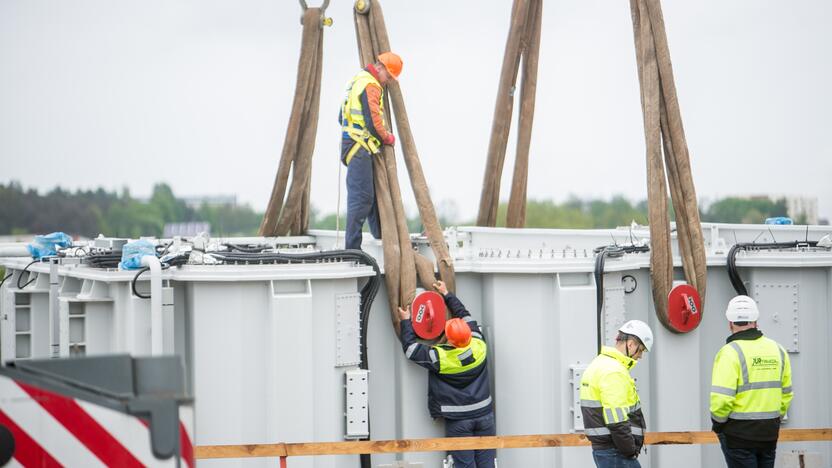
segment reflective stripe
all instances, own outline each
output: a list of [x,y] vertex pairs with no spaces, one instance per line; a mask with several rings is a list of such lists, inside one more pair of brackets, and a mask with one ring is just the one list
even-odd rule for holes
[[582,399],[580,403],[582,407],[593,408],[601,408],[603,407],[600,401],[596,400],[592,400]]
[[472,330],[472,336],[474,337],[482,340],[483,338],[483,336],[478,332],[473,332]]
[[783,394],[792,393],[792,386],[787,386],[789,387],[784,387],[782,388],[782,392]]
[[753,382],[742,385],[737,388],[737,393],[758,389],[781,388],[782,384],[781,381],[763,381],[761,382]]
[[722,417],[715,415],[712,411],[710,414],[711,418],[717,422],[722,423],[726,422],[728,419],[728,417]]
[[715,393],[730,396],[735,396],[738,390],[720,386],[712,386],[710,391],[712,392],[710,393]]
[[462,353],[458,355],[458,360],[461,361],[465,360],[473,355],[473,351],[470,347],[469,349]]
[[[589,436],[598,436],[611,435],[611,431],[606,427],[599,428],[585,428],[585,434]],[[643,428],[636,426],[630,426],[631,431],[633,435],[643,436]]]
[[737,342],[731,342],[730,345],[737,353],[741,367],[742,378],[744,383],[749,383],[749,375],[747,365],[744,354],[741,348]]
[[624,412],[622,408],[615,408],[617,417],[619,422],[625,421],[627,420],[627,416]]
[[784,351],[782,347],[778,345],[779,353],[780,351],[781,361],[781,366],[780,381],[782,382],[783,380],[785,368],[785,358]]
[[730,419],[739,420],[757,420],[772,419],[780,417],[780,411],[771,411],[769,412],[748,412],[738,413],[732,412],[729,416]]
[[466,322],[472,322],[476,320],[471,316],[470,315],[463,317],[463,319]]
[[608,422],[615,422],[613,414],[610,408],[604,408],[604,411],[607,423]]
[[406,356],[409,360],[413,354],[416,350],[419,345],[419,343],[413,343],[407,348],[406,352]]
[[441,412],[446,413],[466,412],[475,410],[483,408],[491,404],[492,398],[489,396],[487,399],[474,404],[457,406],[444,406],[444,405],[440,407]]

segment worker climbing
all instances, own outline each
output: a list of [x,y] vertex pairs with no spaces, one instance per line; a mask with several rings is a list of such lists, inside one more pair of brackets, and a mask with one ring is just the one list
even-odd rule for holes
[[376,63],[370,64],[353,77],[347,87],[344,101],[339,114],[339,122],[342,128],[341,162],[348,167],[346,179],[348,204],[345,244],[346,249],[361,249],[363,224],[368,221],[372,236],[377,239],[381,239],[381,226],[375,193],[373,161],[372,156],[380,154],[381,145],[394,145],[395,137],[384,125],[384,87],[389,80],[398,78],[402,69],[402,59],[392,52],[384,52],[378,56]]
[[618,331],[615,347],[604,346],[599,354],[591,363],[583,374],[580,387],[581,410],[585,426],[585,432],[592,445],[594,462],[598,468],[625,467],[641,467],[637,459],[644,443],[644,433],[646,425],[635,383],[629,372],[642,357],[643,353],[651,350],[653,342],[653,333],[647,324],[638,320],[632,320],[625,323]]
[[[445,333],[448,343],[432,346],[419,343],[412,325],[410,308],[399,308],[401,331],[400,339],[407,358],[430,371],[428,403],[430,415],[434,418],[444,418],[446,437],[495,436],[496,430],[487,365],[487,346],[480,328],[460,300],[448,290],[444,282],[438,281],[433,285],[444,297],[445,302],[454,317],[445,323]],[[491,468],[495,466],[496,451],[493,449],[450,451],[454,468]]]
[[710,410],[713,431],[717,433],[727,466],[731,468],[773,468],[781,420],[786,414],[793,398],[790,360],[783,346],[766,336],[756,327],[760,313],[756,302],[748,296],[740,295],[730,300],[725,314],[732,333],[717,354],[714,360],[710,398]]

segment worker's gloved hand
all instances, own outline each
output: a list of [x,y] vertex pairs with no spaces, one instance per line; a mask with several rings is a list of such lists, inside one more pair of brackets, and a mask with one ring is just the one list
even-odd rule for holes
[[382,143],[385,145],[392,146],[395,144],[395,138],[393,134],[392,133],[388,133],[386,137],[384,139]]

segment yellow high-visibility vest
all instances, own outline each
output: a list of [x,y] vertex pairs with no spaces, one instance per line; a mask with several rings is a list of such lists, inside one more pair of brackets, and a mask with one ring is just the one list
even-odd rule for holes
[[377,79],[366,70],[362,70],[347,85],[345,98],[341,110],[341,116],[342,130],[356,143],[347,155],[344,162],[347,164],[358,149],[363,148],[371,154],[377,154],[382,143],[370,133],[365,122],[361,100],[361,95],[369,84],[373,84],[382,88],[380,99],[380,112],[383,119],[384,91]]
[[[629,421],[632,413],[641,409],[640,401],[634,381],[629,371],[637,362],[624,355],[615,348],[604,346],[600,355],[593,360],[591,364],[584,372],[581,379],[580,396],[582,406],[598,410],[598,417],[590,421],[584,421],[587,431],[587,435],[596,435],[588,428],[599,428],[607,425]],[[599,431],[606,435],[607,431]],[[639,426],[644,421],[638,421]]]
[[777,342],[764,336],[751,340],[735,340],[723,346],[717,354],[714,361],[710,397],[710,408],[711,416],[716,422],[724,423],[730,419],[739,420],[759,420],[780,418],[785,415],[793,398],[790,361],[787,352]]
[[470,369],[475,368],[484,363],[485,358],[487,351],[487,345],[484,341],[473,336],[468,346],[457,348],[450,345],[445,345],[433,346],[437,353],[440,367],[439,374],[456,374],[464,372]]

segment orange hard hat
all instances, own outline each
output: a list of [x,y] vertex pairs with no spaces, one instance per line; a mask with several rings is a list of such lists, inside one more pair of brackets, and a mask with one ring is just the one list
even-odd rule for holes
[[467,346],[471,340],[471,329],[465,321],[459,318],[454,318],[447,321],[445,325],[445,332],[448,342],[455,347],[459,348]]
[[402,70],[403,63],[400,56],[392,52],[384,52],[379,55],[378,59],[385,67],[390,74],[397,80]]

